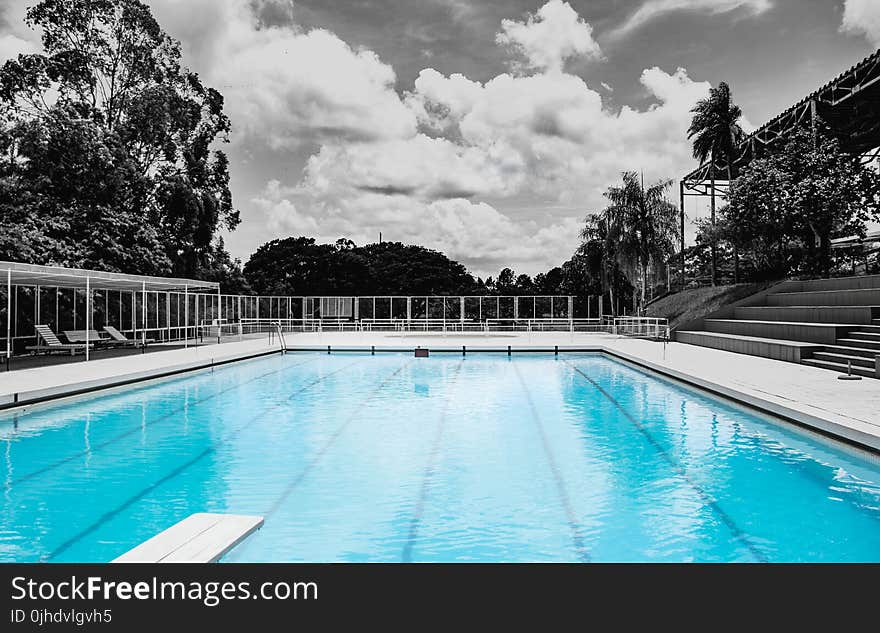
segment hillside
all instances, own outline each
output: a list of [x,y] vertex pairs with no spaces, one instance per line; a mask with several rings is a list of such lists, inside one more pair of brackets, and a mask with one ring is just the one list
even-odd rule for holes
[[758,284],[743,284],[689,289],[663,298],[649,305],[645,316],[669,319],[670,329],[675,329],[679,324],[703,317],[731,303],[738,301],[763,290],[773,284],[767,283]]

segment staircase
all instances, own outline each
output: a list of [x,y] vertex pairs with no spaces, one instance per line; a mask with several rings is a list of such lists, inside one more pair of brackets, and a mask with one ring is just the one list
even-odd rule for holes
[[676,333],[676,340],[680,342],[809,365],[845,373],[851,362],[852,374],[880,378],[880,275],[860,277],[783,282],[766,292],[727,308],[696,324],[692,323]]

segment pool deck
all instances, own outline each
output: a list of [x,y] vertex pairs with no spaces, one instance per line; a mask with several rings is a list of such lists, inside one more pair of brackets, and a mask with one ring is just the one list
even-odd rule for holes
[[[880,380],[841,381],[833,371],[679,343],[662,343],[600,334],[542,333],[458,334],[344,333],[321,333],[285,334],[287,349],[325,351],[329,345],[333,351],[411,351],[417,347],[460,354],[463,346],[471,353],[491,349],[517,352],[544,350],[603,352],[698,386],[822,432],[880,451]],[[35,402],[182,372],[208,368],[219,364],[279,351],[278,341],[262,338],[197,348],[14,371],[0,374],[0,408]]]
[[12,406],[32,404],[101,389],[121,386],[133,382],[164,377],[190,371],[204,369],[234,361],[280,351],[278,340],[270,341],[267,337],[245,341],[156,352],[148,354],[109,358],[47,366],[0,373],[0,408],[8,408]]

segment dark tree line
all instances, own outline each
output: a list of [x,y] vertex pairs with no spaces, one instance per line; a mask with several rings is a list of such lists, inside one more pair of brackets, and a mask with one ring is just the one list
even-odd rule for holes
[[562,266],[537,275],[533,278],[524,274],[518,275],[510,268],[503,269],[495,280],[491,276],[485,280],[472,276],[463,265],[438,252],[419,246],[388,242],[357,246],[349,240],[341,239],[332,244],[320,244],[310,237],[291,237],[271,241],[260,247],[244,266],[244,274],[253,291],[263,295],[368,296],[423,295],[585,295],[601,291],[601,281],[591,279],[587,256],[578,254]]

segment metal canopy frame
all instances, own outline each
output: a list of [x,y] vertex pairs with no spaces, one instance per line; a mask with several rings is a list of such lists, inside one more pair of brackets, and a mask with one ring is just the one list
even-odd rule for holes
[[[827,124],[845,152],[865,157],[869,160],[877,159],[880,148],[880,49],[800,101],[744,138],[737,148],[737,154],[730,166],[732,178],[736,178],[744,167],[753,160],[770,153],[796,129],[815,129],[820,120]],[[728,178],[728,165],[722,156],[714,162],[707,161],[682,179],[687,189],[696,191],[701,187],[706,187],[711,180],[726,182]]]
[[220,283],[189,279],[155,277],[90,270],[35,265],[12,262],[0,261],[0,273],[3,273],[4,281],[11,281],[12,286],[44,286],[48,287],[86,289],[87,282],[92,290],[168,292],[179,290],[218,292]]
[[685,201],[686,197],[708,197],[714,194],[723,198],[727,197],[731,179],[735,179],[752,161],[772,153],[797,129],[817,130],[820,121],[826,124],[844,152],[862,157],[866,163],[880,160],[880,54],[878,50],[745,137],[736,149],[736,155],[729,165],[725,157],[716,157],[714,164],[710,159],[682,178],[680,182],[681,244],[681,266],[682,284],[685,280],[684,243]]
[[[220,283],[188,279],[133,275],[128,274],[0,261],[0,281],[6,288],[7,297],[5,339],[6,344],[5,355],[8,360],[13,355],[13,288],[26,287],[36,288],[35,310],[39,311],[39,297],[41,288],[56,288],[56,310],[57,308],[57,294],[62,288],[73,290],[74,310],[75,315],[76,291],[81,290],[85,292],[85,344],[84,348],[85,358],[89,360],[91,348],[89,338],[93,323],[94,310],[93,293],[97,291],[108,293],[114,291],[119,292],[120,311],[123,291],[131,293],[133,330],[137,335],[136,314],[136,295],[142,294],[140,336],[142,344],[146,343],[148,293],[165,293],[167,298],[171,293],[186,296],[185,309],[188,324],[189,293],[216,293],[219,302]],[[198,311],[198,294],[194,294]],[[188,346],[188,333],[183,341]],[[166,312],[169,304],[166,298]],[[158,298],[156,304],[158,312]]]

